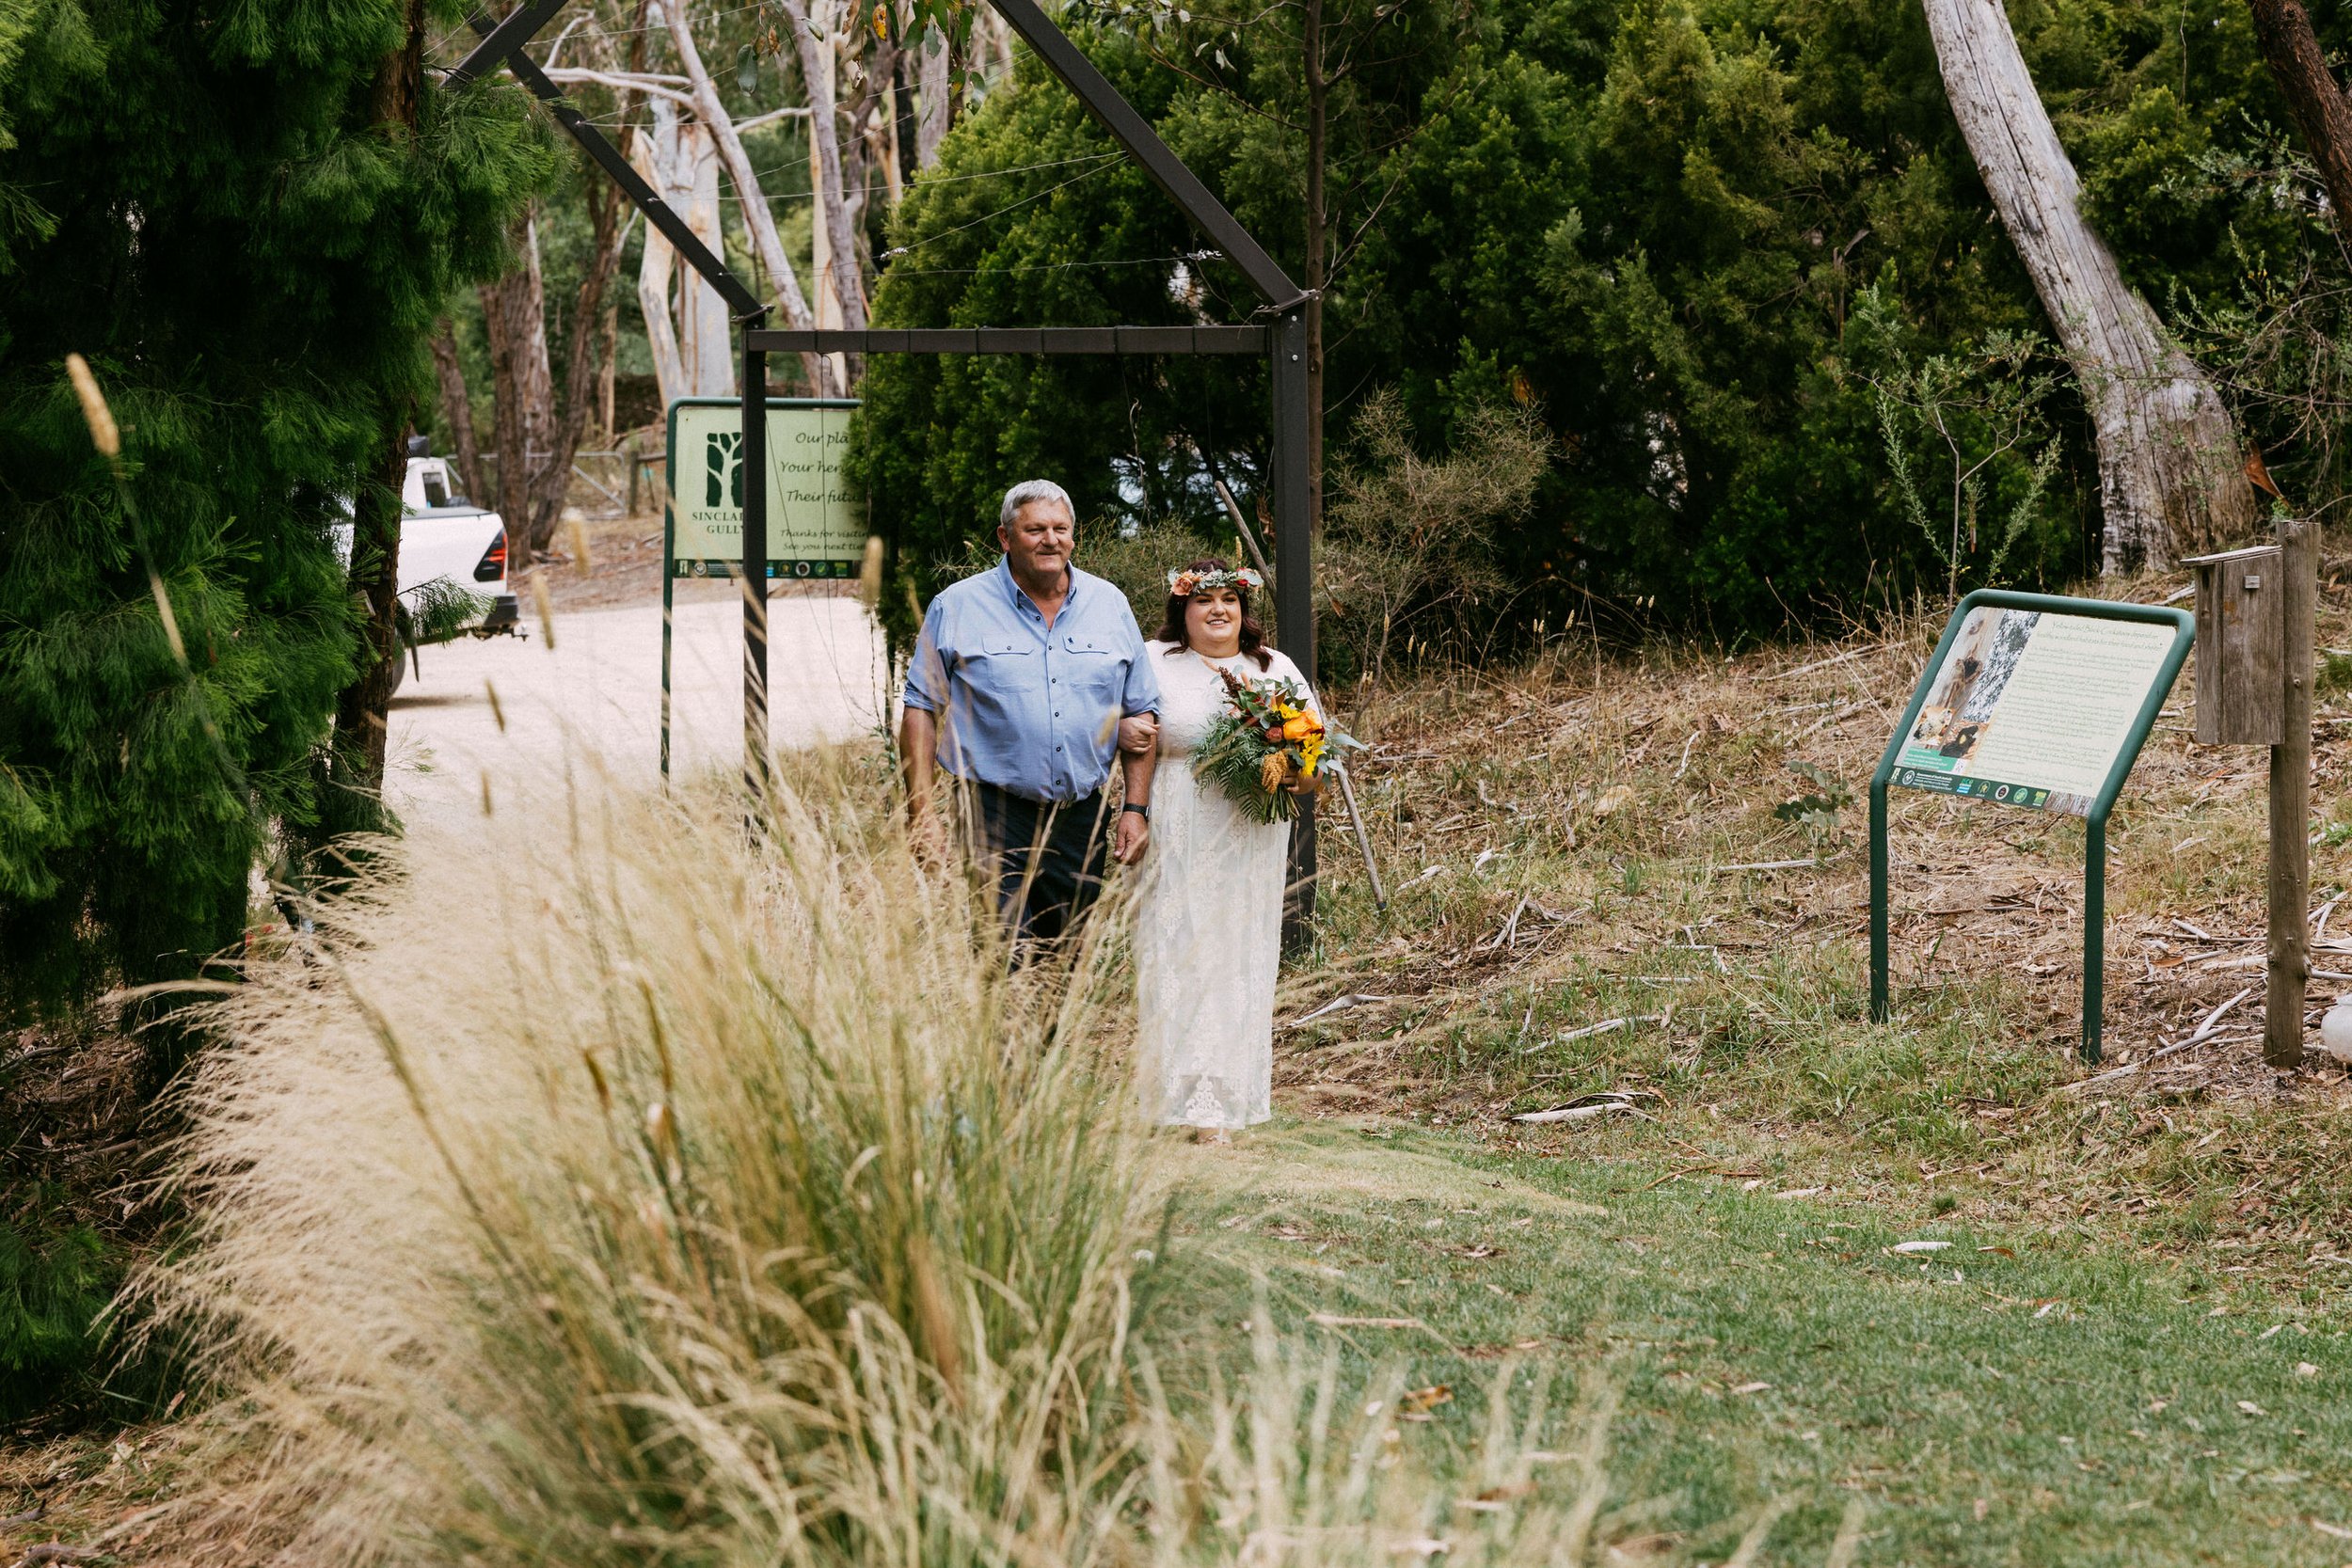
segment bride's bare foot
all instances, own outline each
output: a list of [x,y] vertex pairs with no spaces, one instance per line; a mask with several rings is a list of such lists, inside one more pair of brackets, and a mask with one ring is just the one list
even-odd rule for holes
[[1196,1127],[1191,1130],[1191,1140],[1194,1144],[1231,1148],[1233,1142],[1231,1131],[1221,1128]]

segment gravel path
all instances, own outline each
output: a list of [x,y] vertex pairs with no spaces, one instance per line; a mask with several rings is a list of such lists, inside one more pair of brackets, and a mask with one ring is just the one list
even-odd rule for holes
[[[661,615],[659,606],[556,613],[548,639],[525,600],[525,637],[467,641],[427,649],[391,705],[388,788],[395,810],[410,822],[460,828],[482,820],[485,784],[498,809],[559,805],[571,782],[601,778],[604,787],[651,787],[659,782]],[[876,726],[885,709],[886,658],[881,635],[855,597],[787,588],[771,598],[771,736],[779,748],[841,739]],[[675,612],[673,683],[673,772],[679,778],[741,768],[742,696],[740,600],[681,603]]]

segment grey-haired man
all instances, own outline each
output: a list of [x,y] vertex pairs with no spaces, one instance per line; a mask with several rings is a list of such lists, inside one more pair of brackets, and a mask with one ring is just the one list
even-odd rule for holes
[[1011,487],[1001,504],[997,538],[1005,554],[995,568],[952,584],[931,601],[905,684],[900,740],[911,813],[919,835],[936,835],[935,773],[943,769],[966,787],[977,848],[991,861],[1005,917],[1021,938],[1050,940],[1068,933],[1100,893],[1105,833],[1102,791],[1115,757],[1123,761],[1124,802],[1112,835],[1121,863],[1140,861],[1148,846],[1152,754],[1150,743],[1160,694],[1132,609],[1115,585],[1074,568],[1074,508],[1060,485],[1034,479]]

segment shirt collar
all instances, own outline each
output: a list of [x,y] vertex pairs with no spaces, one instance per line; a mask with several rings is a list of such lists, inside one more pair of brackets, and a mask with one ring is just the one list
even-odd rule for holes
[[[1042,615],[1010,571],[1009,555],[1000,554],[997,571],[1008,597],[1017,613],[1024,610],[1041,621]],[[1073,606],[1078,595],[1081,574],[1073,562],[1065,565],[1066,587],[1063,609],[1065,612]]]

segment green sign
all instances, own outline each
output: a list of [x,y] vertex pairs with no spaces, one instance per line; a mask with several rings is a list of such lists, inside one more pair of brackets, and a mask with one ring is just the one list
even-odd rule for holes
[[[854,400],[771,399],[767,412],[768,574],[771,578],[847,578],[857,576],[867,532],[862,499],[850,493],[840,472]],[[745,479],[742,459],[742,404],[735,399],[681,399],[669,405],[667,432],[668,513],[665,529],[670,577],[728,576],[742,571],[741,525]]]
[[2099,1060],[2103,1005],[2106,825],[2112,807],[2189,650],[2195,622],[2186,611],[2160,607],[1980,589],[1959,604],[1873,776],[1870,788],[1871,1017],[1882,1022],[1890,1016],[1888,789],[1897,786],[1938,792],[1957,799],[2073,813],[2086,818],[2082,1053],[2090,1062]]

